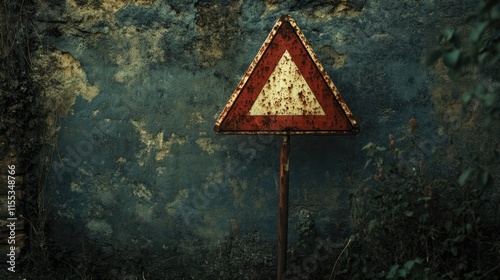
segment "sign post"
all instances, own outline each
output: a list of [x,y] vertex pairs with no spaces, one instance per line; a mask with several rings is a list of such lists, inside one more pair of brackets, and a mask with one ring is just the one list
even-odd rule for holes
[[278,279],[284,279],[284,275],[286,270],[287,248],[288,217],[288,200],[289,196],[288,192],[289,188],[289,163],[290,141],[290,134],[289,135],[283,136],[280,155],[280,173],[279,196],[278,231]]
[[331,135],[350,135],[359,133],[359,127],[343,99],[293,18],[288,15],[283,15],[276,23],[229,100],[215,124],[214,129],[217,134],[276,134],[283,135],[280,156],[280,172],[278,230],[278,280],[284,279],[286,267],[288,221],[288,203],[290,135],[300,134]]

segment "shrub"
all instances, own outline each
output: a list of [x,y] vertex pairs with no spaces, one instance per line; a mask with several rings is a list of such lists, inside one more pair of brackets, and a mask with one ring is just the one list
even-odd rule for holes
[[375,175],[352,192],[352,217],[355,230],[352,245],[343,256],[348,268],[345,274],[358,279],[500,279],[500,238],[499,197],[500,187],[498,183],[500,166],[499,151],[500,88],[498,79],[500,72],[500,3],[495,0],[481,0],[477,11],[466,17],[465,23],[473,26],[467,40],[455,29],[447,29],[441,35],[440,42],[428,59],[428,64],[432,65],[441,60],[448,69],[453,82],[460,87],[464,85],[463,78],[475,81],[473,86],[459,97],[463,107],[464,116],[475,116],[474,120],[479,123],[476,135],[454,135],[454,139],[471,137],[466,147],[450,147],[463,156],[458,160],[461,170],[450,168],[447,173],[435,171],[444,168],[437,157],[435,163],[423,157],[414,157],[419,147],[415,130],[416,121],[411,119],[409,132],[398,140],[390,135],[388,147],[370,143],[363,147],[368,156],[367,167],[375,169]]
[[460,184],[456,177],[446,178],[437,178],[430,176],[423,161],[407,156],[416,148],[411,134],[401,140],[402,149],[391,135],[388,148],[371,143],[364,147],[369,157],[368,166],[372,164],[376,169],[376,175],[363,187],[358,188],[353,194],[352,218],[357,232],[351,237],[354,241],[348,257],[351,263],[350,272],[355,278],[370,279],[394,279],[408,277],[412,279],[477,279],[490,277],[500,269],[500,226],[490,217],[482,217],[487,215],[486,206],[500,203],[485,196],[492,184],[484,185],[476,181]]

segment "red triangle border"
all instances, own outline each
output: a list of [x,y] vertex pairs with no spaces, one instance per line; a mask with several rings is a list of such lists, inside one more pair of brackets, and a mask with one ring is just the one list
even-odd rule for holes
[[[326,134],[343,135],[356,134],[360,131],[358,124],[335,86],[312,49],[310,45],[292,17],[284,14],[276,23],[232,95],[220,116],[217,120],[214,129],[217,134]],[[325,116],[308,115],[288,116],[267,115],[263,116],[251,116],[247,113],[286,50],[288,50],[294,62],[301,72],[325,112]]]

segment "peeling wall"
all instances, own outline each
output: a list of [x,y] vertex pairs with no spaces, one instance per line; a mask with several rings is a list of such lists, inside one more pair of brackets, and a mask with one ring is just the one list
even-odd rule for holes
[[32,54],[38,81],[43,85],[48,114],[47,121],[56,141],[45,199],[52,212],[48,223],[50,239],[66,249],[93,255],[94,274],[110,279],[138,276],[145,272],[154,279],[163,275],[181,278],[221,275],[223,269],[218,262],[225,262],[221,247],[230,238],[259,257],[258,265],[272,267],[277,236],[277,211],[278,167],[280,138],[272,136],[216,136],[213,132],[213,124],[274,24],[281,14],[292,14],[361,126],[361,133],[356,137],[312,136],[293,136],[291,142],[290,183],[290,248],[297,245],[299,235],[294,228],[301,223],[314,223],[319,236],[344,236],[349,233],[349,186],[364,179],[363,167],[366,159],[360,149],[368,142],[386,143],[389,134],[404,134],[411,118],[417,119],[419,132],[436,140],[435,145],[443,144],[449,131],[447,124],[457,112],[459,104],[450,104],[449,94],[423,66],[423,60],[434,44],[441,28],[456,21],[470,7],[449,1],[295,1],[291,0],[245,1],[125,1],[62,0],[37,2],[38,10],[35,20],[44,47]]

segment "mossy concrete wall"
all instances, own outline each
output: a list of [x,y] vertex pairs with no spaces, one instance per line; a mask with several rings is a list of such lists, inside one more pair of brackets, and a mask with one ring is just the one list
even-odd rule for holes
[[[62,0],[58,1],[38,1],[35,21],[44,47],[33,53],[33,67],[38,72],[37,80],[45,89],[49,125],[56,143],[44,199],[50,214],[48,218],[49,240],[73,261],[83,261],[86,273],[109,279],[134,279],[144,273],[155,280],[167,275],[175,279],[235,278],[237,274],[266,273],[273,279],[276,253],[280,138],[275,136],[216,136],[213,131],[214,122],[276,21],[284,13],[294,17],[360,125],[362,131],[356,136],[292,136],[290,171],[290,249],[296,246],[301,236],[295,226],[314,225],[317,236],[337,238],[349,234],[349,186],[362,182],[368,176],[363,171],[366,159],[362,147],[369,142],[386,143],[389,134],[403,135],[412,117],[417,121],[419,133],[431,142],[422,142],[429,157],[446,141],[451,121],[460,116],[459,104],[449,104],[451,93],[436,84],[436,74],[423,66],[425,57],[433,47],[442,28],[457,21],[471,7],[451,1],[270,1],[127,1]],[[231,244],[242,250],[227,249]]]

